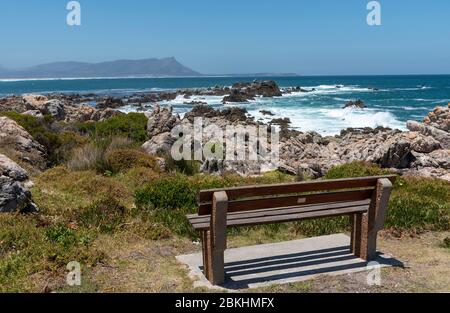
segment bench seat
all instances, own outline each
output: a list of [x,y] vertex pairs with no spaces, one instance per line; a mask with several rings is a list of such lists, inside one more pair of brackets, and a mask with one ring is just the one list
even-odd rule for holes
[[[227,227],[238,226],[248,226],[258,224],[266,224],[290,222],[304,219],[315,218],[330,217],[348,215],[359,213],[365,213],[369,211],[370,199],[356,201],[347,201],[313,205],[305,205],[258,210],[237,212],[227,214]],[[195,230],[208,230],[210,227],[210,215],[201,216],[197,214],[187,215],[189,221]]]

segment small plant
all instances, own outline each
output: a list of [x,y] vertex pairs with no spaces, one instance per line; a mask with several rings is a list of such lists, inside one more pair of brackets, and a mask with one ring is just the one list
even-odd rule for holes
[[113,198],[106,198],[95,202],[91,205],[86,208],[81,209],[77,217],[77,221],[83,226],[87,228],[94,228],[102,233],[111,233],[124,223],[126,210],[124,206],[115,199]]
[[450,237],[446,237],[443,241],[442,243],[442,247],[448,249],[450,249]]
[[50,227],[45,231],[45,238],[51,242],[60,244],[66,249],[71,247],[77,244],[77,238],[76,234],[74,230],[70,229],[64,225],[58,225]]

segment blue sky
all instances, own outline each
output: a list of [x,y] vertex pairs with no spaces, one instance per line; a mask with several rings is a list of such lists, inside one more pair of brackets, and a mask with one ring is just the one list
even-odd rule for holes
[[68,0],[0,0],[0,65],[6,67],[22,67],[53,61],[85,61],[94,62],[118,59],[174,56],[182,63],[200,72],[211,73],[294,72],[305,75],[450,73],[450,0],[381,0],[382,10],[382,26],[369,27],[366,22],[368,0],[188,0],[79,0],[82,7],[82,26],[68,27],[66,21]]

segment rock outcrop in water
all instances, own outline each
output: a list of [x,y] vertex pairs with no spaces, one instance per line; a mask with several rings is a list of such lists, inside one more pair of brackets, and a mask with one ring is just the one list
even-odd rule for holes
[[363,101],[362,100],[358,100],[356,101],[350,101],[345,104],[344,108],[355,108],[362,109],[366,107]]
[[254,100],[258,96],[267,97],[271,97],[282,96],[282,92],[275,81],[255,81],[251,83],[237,83],[232,86],[230,95],[223,98],[223,103],[236,102],[246,102],[249,100]]

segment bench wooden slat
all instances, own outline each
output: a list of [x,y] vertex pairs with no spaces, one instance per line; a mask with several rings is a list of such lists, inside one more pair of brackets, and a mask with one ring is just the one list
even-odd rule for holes
[[[339,216],[356,214],[357,213],[365,213],[368,209],[368,205],[362,205],[364,206],[348,207],[344,208],[327,210],[307,212],[292,214],[279,215],[271,216],[266,216],[250,218],[237,219],[231,220],[227,220],[227,227],[236,226],[245,226],[265,224],[281,223],[316,218],[322,218]],[[199,230],[206,230],[210,228],[210,223],[209,222],[205,223],[199,223],[193,225],[194,229]]]
[[[359,201],[337,202],[324,204],[306,205],[299,206],[283,207],[267,209],[249,211],[245,211],[230,213],[229,212],[227,216],[228,220],[240,219],[245,218],[267,216],[271,216],[287,214],[307,212],[351,207],[367,205],[367,207],[370,203],[370,199],[366,199]],[[197,214],[186,215],[191,224],[206,223],[210,223],[210,215],[206,215],[201,216]]]
[[265,185],[249,186],[217,189],[205,190],[201,191],[198,199],[200,203],[212,201],[212,197],[215,192],[222,191],[226,192],[229,200],[235,200],[241,197],[266,196],[270,195],[296,193],[326,190],[333,190],[351,188],[360,188],[376,186],[378,179],[383,178],[387,178],[394,183],[396,179],[396,175],[388,175],[384,176],[367,177],[355,178],[350,178],[333,180],[329,180],[306,182],[291,183],[274,185]]
[[[355,201],[369,199],[372,197],[373,189],[365,189],[361,190],[354,190],[334,192],[320,193],[305,195],[290,196],[248,200],[237,200],[228,202],[228,212],[231,213],[233,212],[248,211],[273,208],[288,207],[302,205],[334,202],[349,201]],[[204,203],[199,206],[198,215],[209,215],[211,212],[212,204],[208,203]]]

